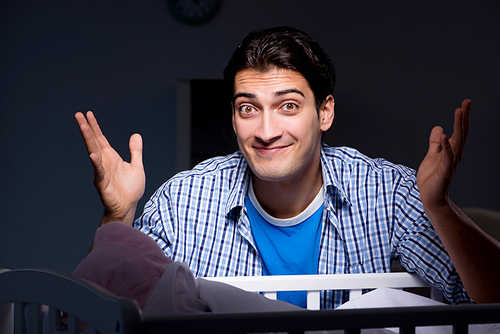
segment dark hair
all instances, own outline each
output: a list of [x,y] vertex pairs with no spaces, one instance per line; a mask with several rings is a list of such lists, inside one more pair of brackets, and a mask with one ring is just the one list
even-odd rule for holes
[[315,40],[302,31],[294,28],[281,26],[262,30],[256,30],[249,33],[236,49],[223,73],[231,101],[234,95],[234,80],[237,73],[242,70],[251,69],[263,72],[277,68],[293,70],[302,74],[308,82],[315,97],[317,110],[328,95],[333,94],[335,81],[335,70],[331,59]]

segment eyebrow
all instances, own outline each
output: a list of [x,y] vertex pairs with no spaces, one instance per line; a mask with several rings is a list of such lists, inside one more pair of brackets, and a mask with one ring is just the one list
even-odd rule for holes
[[[306,96],[298,89],[290,88],[292,89],[287,89],[279,91],[276,91],[274,94],[275,97],[277,97],[292,93],[296,93],[304,97]],[[234,102],[238,97],[255,98],[255,94],[243,92],[236,94],[233,99]]]
[[292,89],[287,89],[275,92],[274,95],[276,97],[292,93],[296,93],[304,97],[306,96],[301,92],[301,91],[297,89],[291,88]]
[[255,98],[255,94],[248,93],[242,92],[243,93],[239,93],[234,96],[233,101],[240,97],[253,98]]

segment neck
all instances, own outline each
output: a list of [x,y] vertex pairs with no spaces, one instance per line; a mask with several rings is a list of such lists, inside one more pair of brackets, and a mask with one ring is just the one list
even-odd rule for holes
[[295,217],[307,208],[314,199],[322,187],[323,183],[321,165],[318,161],[317,169],[305,175],[301,175],[296,177],[292,177],[286,180],[274,181],[265,181],[260,179],[254,175],[252,175],[253,188],[257,199],[264,210],[273,217],[282,219]]

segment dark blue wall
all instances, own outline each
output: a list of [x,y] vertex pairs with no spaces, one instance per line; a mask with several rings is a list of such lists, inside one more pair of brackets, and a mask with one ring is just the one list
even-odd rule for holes
[[305,30],[318,40],[332,57],[337,68],[336,119],[325,140],[331,144],[354,146],[370,156],[379,156],[417,168],[427,149],[427,139],[432,126],[439,124],[451,131],[453,111],[465,97],[473,100],[472,127],[464,158],[453,184],[452,196],[459,205],[500,209],[497,189],[500,183],[498,169],[500,79],[500,5],[495,1],[425,1],[411,2],[378,1],[288,0],[224,1],[216,18],[203,26],[188,26],[174,20],[163,0],[135,1],[32,1],[2,0],[0,4],[0,180],[1,190],[0,268],[45,267],[71,271],[86,254],[103,211],[93,187],[91,166],[73,116],[76,111],[94,110],[111,144],[128,159],[128,136],[139,131],[144,138],[147,179],[146,199],[164,181],[175,173],[175,133],[176,81],[180,78],[219,78],[232,50],[249,30],[283,24],[292,25]]

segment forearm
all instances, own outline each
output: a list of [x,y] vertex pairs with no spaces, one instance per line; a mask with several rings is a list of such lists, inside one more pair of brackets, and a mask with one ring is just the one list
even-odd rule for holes
[[425,210],[437,233],[444,245],[463,282],[465,289],[474,301],[479,303],[490,302],[500,302],[500,292],[498,288],[498,283],[500,279],[500,243],[485,232],[476,224],[454,203],[449,199],[439,206],[435,207],[424,206]]

